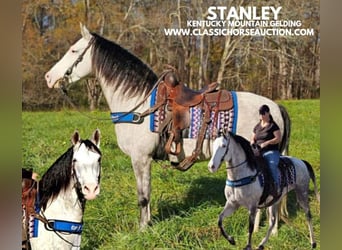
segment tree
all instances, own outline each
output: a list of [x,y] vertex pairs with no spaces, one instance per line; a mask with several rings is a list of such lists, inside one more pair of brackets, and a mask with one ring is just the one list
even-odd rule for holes
[[[43,74],[60,58],[79,35],[79,22],[85,23],[90,30],[118,43],[130,51],[143,61],[150,65],[157,75],[161,74],[166,63],[178,69],[181,80],[193,89],[198,89],[208,82],[219,81],[223,89],[251,91],[275,99],[304,98],[319,98],[320,80],[320,36],[319,1],[267,0],[258,1],[254,6],[282,6],[280,20],[301,20],[301,28],[313,28],[315,32],[314,36],[281,37],[275,36],[166,36],[163,28],[187,28],[187,20],[206,20],[208,6],[251,6],[250,1],[242,0],[214,0],[210,2],[199,0],[179,0],[175,1],[149,0],[140,1],[108,0],[92,1],[46,0],[26,1],[22,1],[22,32],[23,50],[22,54],[23,96],[23,107],[28,109],[59,108],[67,104],[61,94],[47,88]],[[74,98],[79,105],[88,104],[88,109],[97,109],[102,101],[102,95],[96,79],[87,79],[83,85],[75,85],[75,91],[83,87]],[[206,27],[198,27],[204,31]]]

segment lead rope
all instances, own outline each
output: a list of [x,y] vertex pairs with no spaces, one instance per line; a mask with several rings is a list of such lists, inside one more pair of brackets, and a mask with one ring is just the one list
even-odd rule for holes
[[[42,211],[41,210],[40,214],[35,213],[34,216],[34,217],[38,219],[43,223],[49,227],[57,236],[65,242],[69,244],[73,247],[75,247],[79,248],[80,246],[81,245],[76,245],[68,240],[62,237],[61,233],[60,233],[52,227],[50,223]],[[70,234],[72,233],[67,233]],[[65,234],[67,234],[66,232]]]
[[[99,118],[91,116],[83,112],[76,106],[68,95],[67,90],[64,84],[63,85],[64,79],[60,87],[61,92],[63,96],[70,105],[81,114],[86,117],[90,119],[97,120],[102,120],[104,121],[111,120],[111,118]],[[134,111],[135,110],[144,103],[154,90],[159,84],[167,73],[171,72],[169,71],[165,71],[159,78],[157,82],[154,84],[152,88],[141,102],[140,102],[130,110],[119,115],[118,118],[119,119]],[[139,119],[153,112],[154,112],[155,109],[148,109],[139,116]],[[65,75],[63,79],[67,77],[65,73]]]
[[[43,211],[41,211],[38,213],[35,211],[33,215],[35,218],[39,220],[50,228],[51,228],[54,233],[61,239],[72,246],[73,247],[81,248],[80,247],[80,245],[76,245],[64,238],[60,235],[60,233],[53,228],[48,220],[44,214]],[[37,181],[37,197],[39,197],[39,181]],[[38,200],[37,206],[39,206],[39,202]],[[71,234],[70,232],[69,234]]]

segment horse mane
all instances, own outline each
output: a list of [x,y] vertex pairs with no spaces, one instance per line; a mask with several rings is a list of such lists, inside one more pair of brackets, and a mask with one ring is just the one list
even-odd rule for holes
[[254,154],[250,145],[250,142],[243,137],[233,133],[229,132],[229,135],[241,146],[244,151],[245,152],[249,168],[250,166],[251,170],[253,170],[255,169],[257,165],[256,162],[256,158]]
[[45,209],[48,201],[50,200],[50,198],[54,199],[57,197],[61,190],[66,190],[70,183],[71,179],[71,174],[72,170],[71,165],[73,154],[73,145],[62,155],[56,160],[43,176],[39,183],[39,207]]
[[[72,175],[72,161],[74,150],[74,146],[71,146],[68,150],[57,159],[42,177],[41,181],[39,183],[39,207],[45,209],[46,209],[47,203],[51,198],[54,199],[58,196],[61,191],[67,189],[70,183]],[[102,155],[98,147],[90,140],[86,139],[80,141],[80,145],[83,144],[90,150],[99,154]],[[76,190],[78,196],[82,204],[84,203],[83,199],[83,195],[81,194],[80,190]],[[100,175],[99,180],[100,182]]]
[[[130,52],[119,45],[100,36],[93,32],[94,42],[92,52],[92,63],[94,66],[96,75],[104,77],[106,84],[112,84],[116,90],[119,86],[123,87],[122,91],[128,97],[132,97],[142,92],[148,93],[152,89],[153,85],[157,82],[158,78],[152,70],[143,62]],[[122,85],[123,82],[126,85]]]

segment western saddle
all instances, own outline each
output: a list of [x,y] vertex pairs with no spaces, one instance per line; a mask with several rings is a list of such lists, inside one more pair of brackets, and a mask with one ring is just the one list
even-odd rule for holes
[[[202,150],[202,146],[208,126],[211,122],[217,123],[218,112],[224,110],[228,110],[232,108],[233,104],[230,91],[224,90],[216,90],[219,84],[216,82],[211,83],[198,91],[192,90],[183,83],[179,81],[174,70],[170,70],[163,75],[157,89],[156,104],[145,113],[150,113],[162,108],[167,114],[165,119],[159,128],[159,132],[162,133],[166,129],[168,137],[165,147],[166,154],[179,155],[181,151],[182,139],[182,131],[190,126],[190,107],[199,107],[202,111],[201,124],[195,148],[191,156],[187,157],[178,164],[173,164],[173,167],[183,171],[188,170],[194,163],[196,161]],[[211,120],[211,113],[214,112],[214,121]]]
[[37,183],[35,180],[26,178],[22,178],[22,217],[23,215],[22,222],[22,249],[31,249],[29,241],[29,218],[30,216],[35,214],[34,205],[37,192]]

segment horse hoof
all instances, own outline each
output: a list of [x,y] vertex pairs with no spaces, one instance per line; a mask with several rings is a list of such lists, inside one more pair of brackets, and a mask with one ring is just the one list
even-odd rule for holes
[[261,245],[259,246],[258,246],[257,250],[263,250],[265,248],[263,247],[265,246]]
[[231,245],[236,245],[236,243],[233,237],[230,237],[228,240]]
[[316,248],[317,245],[315,241],[313,244],[312,242],[312,248]]
[[252,250],[251,246],[249,245],[248,245],[244,248],[242,249],[246,250]]

